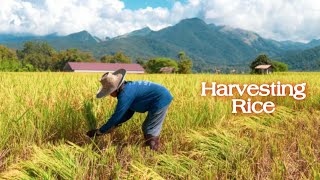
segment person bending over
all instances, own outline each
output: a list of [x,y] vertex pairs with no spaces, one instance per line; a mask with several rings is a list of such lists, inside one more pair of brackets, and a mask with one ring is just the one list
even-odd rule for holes
[[110,95],[118,100],[114,113],[104,125],[98,129],[91,130],[86,133],[90,137],[99,136],[110,132],[111,130],[125,122],[131,118],[135,112],[143,113],[148,112],[147,116],[142,125],[142,129],[145,140],[145,145],[149,146],[151,150],[158,150],[160,142],[159,138],[160,132],[170,104],[173,98],[169,91],[162,85],[147,81],[125,81],[126,69],[120,69],[112,73],[106,73],[101,77],[100,82],[102,86],[95,97],[100,98]]

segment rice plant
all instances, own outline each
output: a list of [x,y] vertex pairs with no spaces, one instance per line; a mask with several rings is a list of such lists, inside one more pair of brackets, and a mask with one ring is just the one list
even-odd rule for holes
[[97,127],[97,120],[94,114],[93,109],[93,104],[91,99],[91,101],[85,100],[84,103],[84,110],[86,122],[87,122],[88,130],[96,129]]
[[[169,109],[161,134],[161,151],[156,153],[143,146],[143,136],[141,130],[141,125],[147,115],[136,113],[131,120],[127,122],[110,134],[91,140],[84,134],[89,130],[97,128],[104,124],[112,114],[116,104],[116,99],[109,97],[96,100],[95,95],[100,85],[98,80],[101,74],[77,73],[0,73],[0,179],[315,179],[319,178],[320,166],[320,137],[320,73],[277,73],[265,76],[257,75],[221,75],[199,74],[189,75],[171,74],[159,75],[155,74],[135,75],[128,74],[127,80],[148,80],[162,84],[168,88],[174,97]],[[262,97],[256,97],[256,100],[269,100],[276,103],[276,112],[271,114],[251,115],[238,114],[234,116],[231,112],[231,98],[201,97],[201,85],[203,81],[207,82],[230,83],[254,83],[258,84],[278,81],[290,83],[307,82],[307,98],[302,101],[297,101],[292,98]]]

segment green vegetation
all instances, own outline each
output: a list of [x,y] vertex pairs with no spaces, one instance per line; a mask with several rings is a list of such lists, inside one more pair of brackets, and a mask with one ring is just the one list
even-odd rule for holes
[[0,45],[0,71],[9,71],[13,72],[20,71],[33,71],[35,70],[33,66],[31,64],[25,63],[24,64],[19,61],[17,56],[16,51],[15,51],[4,46]]
[[282,62],[277,61],[273,60],[272,59],[271,63],[274,69],[272,70],[275,72],[284,72],[288,71],[288,65]]
[[250,65],[251,73],[256,73],[254,74],[258,73],[258,70],[254,68],[257,66],[260,65],[271,65],[271,61],[268,57],[267,55],[263,54],[259,55]]
[[182,51],[180,52],[179,52],[178,56],[179,60],[178,65],[178,73],[184,74],[188,74],[192,73],[192,62],[190,58],[185,54],[186,53]]
[[95,60],[91,53],[79,51],[78,49],[68,49],[64,51],[61,51],[52,58],[56,61],[54,66],[54,70],[61,71],[62,71],[64,67],[67,62],[95,62]]
[[61,71],[67,62],[93,62],[95,61],[91,53],[85,52],[80,51],[76,49],[68,49],[64,51],[56,52],[48,43],[38,42],[26,42],[22,50],[17,50],[17,53],[20,60],[22,64],[29,64],[36,69],[40,71]]
[[18,59],[15,51],[12,50],[2,45],[0,45],[0,61],[5,60],[16,60]]
[[100,61],[106,63],[131,63],[131,61],[129,57],[127,56],[122,52],[118,52],[113,55],[106,55],[101,58]]
[[[67,62],[96,62],[92,54],[88,52],[84,52],[77,49],[71,49],[63,50],[59,52],[55,51],[48,43],[38,42],[26,42],[22,50],[15,51],[8,48],[4,46],[0,46],[0,71],[62,71],[64,67]],[[182,51],[178,55],[179,60],[177,61],[173,59],[161,57],[148,59],[147,61],[141,58],[137,58],[137,63],[142,65],[148,73],[159,73],[160,68],[165,67],[172,67],[176,69],[178,73],[184,74],[188,73],[192,73],[192,62],[190,58]],[[100,61],[106,63],[132,63],[131,59],[122,52],[118,52],[113,55],[106,55],[101,58]]]
[[279,58],[282,61],[288,64],[290,70],[294,70],[313,71],[319,71],[320,69],[320,46],[318,46],[313,48],[301,51],[291,51],[286,53]]
[[[275,73],[267,76],[251,75],[217,75],[199,74],[185,75],[181,74],[141,75],[128,75],[127,80],[148,80],[163,84],[170,90],[174,97],[164,124],[161,139],[162,144],[159,154],[143,147],[143,136],[140,127],[147,114],[135,114],[132,119],[108,135],[91,140],[85,136],[85,132],[92,127],[102,125],[112,113],[116,104],[116,100],[110,97],[101,100],[94,98],[96,92],[100,85],[98,80],[101,74],[59,73],[42,72],[38,73],[2,73],[0,75],[1,82],[0,91],[0,179],[188,179],[317,179],[320,175],[319,149],[320,145],[320,110],[320,73]],[[236,82],[257,84],[280,81],[284,83],[297,83],[306,82],[308,86],[307,97],[304,101],[297,101],[289,97],[255,97],[260,101],[270,100],[277,104],[276,112],[270,115],[231,115],[230,99],[206,97],[200,97],[200,85],[202,81],[209,82],[214,81],[227,84]]]
[[178,69],[178,65],[176,61],[172,59],[168,58],[155,58],[148,60],[145,65],[145,69],[147,73],[160,73],[160,69],[163,67],[168,67],[175,68],[176,70]]
[[53,56],[55,56],[56,52],[48,43],[32,42],[26,42],[22,50],[17,50],[17,54],[23,65],[24,64],[30,64],[34,67],[41,71],[48,70],[52,70],[54,66],[55,62],[54,61]]
[[259,72],[259,70],[255,69],[256,66],[261,65],[271,65],[273,69],[274,72],[283,72],[288,71],[288,65],[282,62],[279,62],[274,60],[268,59],[270,58],[266,55],[264,54],[260,54],[254,61],[252,61],[250,65],[251,73],[255,74]]
[[188,74],[192,73],[192,60],[184,53],[186,52],[181,51],[180,53],[179,51],[178,57],[179,61],[178,62],[172,59],[168,58],[152,58],[146,61],[146,62],[140,59],[137,60],[137,63],[143,66],[146,70],[146,72],[151,73],[161,73],[160,70],[161,68],[166,67],[174,68],[174,72],[176,72],[182,74]]

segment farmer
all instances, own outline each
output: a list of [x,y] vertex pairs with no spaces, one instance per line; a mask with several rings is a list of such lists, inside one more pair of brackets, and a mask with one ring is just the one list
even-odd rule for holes
[[158,150],[159,146],[159,137],[162,126],[164,120],[169,106],[173,98],[169,91],[164,87],[158,84],[146,81],[124,81],[126,70],[120,69],[112,73],[105,73],[100,80],[102,86],[99,90],[96,96],[98,98],[104,97],[110,94],[113,97],[117,97],[118,101],[115,111],[109,120],[100,129],[96,129],[86,132],[89,137],[99,136],[111,132],[111,130],[130,119],[136,111],[142,113],[148,111],[148,115],[142,125],[142,130],[144,134],[145,141],[145,145],[149,146],[151,150]]

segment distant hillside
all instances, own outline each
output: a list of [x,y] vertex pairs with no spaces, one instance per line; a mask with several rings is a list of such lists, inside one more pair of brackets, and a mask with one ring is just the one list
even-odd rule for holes
[[58,34],[53,33],[55,34],[51,34],[44,36],[39,36],[24,34],[14,34],[16,35],[10,34],[0,34],[0,44],[3,44],[11,48],[19,49],[23,47],[24,42],[29,41],[47,41],[58,38],[60,37],[56,35]]
[[[185,51],[193,60],[195,70],[199,71],[206,69],[233,67],[240,68],[247,68],[250,62],[259,54],[264,53],[272,57],[277,57],[284,60],[290,64],[292,68],[309,70],[314,69],[314,66],[306,66],[305,63],[312,61],[312,57],[304,56],[306,52],[314,52],[314,50],[307,50],[320,45],[320,40],[314,40],[308,43],[304,43],[289,41],[278,41],[263,38],[257,33],[241,29],[224,26],[217,26],[213,24],[207,24],[200,19],[196,18],[182,20],[175,25],[157,31],[153,31],[148,27],[138,30],[113,38],[105,38],[104,40],[91,35],[88,31],[83,31],[65,36],[60,36],[53,34],[47,36],[17,35],[0,35],[0,43],[8,46],[12,48],[22,48],[23,43],[30,40],[37,41],[45,41],[58,50],[73,48],[92,52],[97,59],[106,54],[112,54],[118,51],[122,51],[134,60],[137,58],[164,57],[177,58],[178,51]],[[295,57],[293,62],[292,57]]]
[[168,27],[159,31],[148,34],[147,37],[158,40],[162,42],[173,44],[178,47],[187,52],[194,59],[201,59],[209,64],[216,65],[222,65],[239,64],[248,59],[253,58],[256,54],[253,49],[248,46],[240,40],[233,39],[219,32],[214,30],[203,21],[197,18],[182,20],[181,22],[174,26]]
[[318,46],[313,48],[301,51],[295,52],[296,51],[286,53],[279,58],[278,59],[288,64],[290,70],[305,71],[320,71],[320,46]]
[[129,33],[119,36],[118,36],[113,39],[118,39],[130,37],[135,36],[145,36],[149,34],[149,33],[153,31],[148,27],[145,27],[145,28],[133,31]]
[[133,58],[144,57],[154,57],[161,56],[176,57],[177,54],[180,50],[180,48],[174,45],[145,37],[130,36],[132,37],[113,39],[103,42],[99,43],[99,45],[86,49],[92,51],[95,55],[100,56],[104,55],[105,54],[112,54],[118,51],[122,51],[126,54]]
[[89,33],[86,31],[80,31],[82,32],[75,33],[65,36],[59,36],[55,34],[53,34],[45,36],[35,36],[31,35],[27,36],[7,35],[0,35],[0,44],[3,44],[8,46],[11,48],[22,48],[24,43],[27,41],[43,41],[47,42],[56,49],[59,50],[71,48],[78,48],[84,50],[89,48],[93,46],[97,46],[99,41],[96,37],[94,37]]
[[84,50],[87,50],[93,47],[97,46],[100,41],[98,40],[89,33],[86,31],[83,31],[76,33],[68,35],[69,36],[58,37],[53,39],[45,40],[56,49],[59,50],[71,48],[76,48]]
[[245,45],[250,47],[250,48],[254,53],[254,54],[263,52],[271,56],[277,55],[281,53],[282,49],[268,40],[263,38],[259,35],[256,33],[249,31],[237,28],[234,28],[226,26],[219,26],[215,28],[213,29],[215,29],[232,39],[235,39],[245,44]]
[[308,43],[307,43],[305,47],[308,48],[312,48],[318,46],[320,46],[320,39],[318,40],[313,39],[313,40]]

